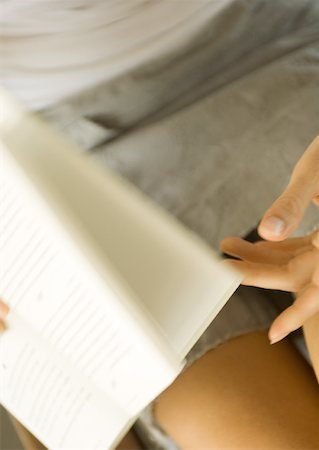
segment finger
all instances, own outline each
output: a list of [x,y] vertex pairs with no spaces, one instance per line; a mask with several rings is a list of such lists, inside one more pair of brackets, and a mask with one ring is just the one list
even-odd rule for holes
[[319,250],[319,230],[315,231],[311,236],[311,242],[314,247],[318,250]]
[[317,194],[312,200],[313,203],[317,206],[319,206],[319,197]]
[[[237,251],[237,241],[240,240],[256,247],[264,249],[266,253],[267,252],[273,250],[283,252],[289,252],[289,257],[299,255],[297,254],[303,253],[312,249],[313,247],[313,239],[317,232],[317,231],[306,236],[296,238],[292,238],[279,242],[275,242],[262,240],[252,243],[243,240],[237,237],[228,237],[222,240],[220,244],[220,247],[223,252],[231,255],[237,257],[241,256],[235,254],[235,245]],[[319,232],[318,234],[318,249],[319,247]]]
[[296,281],[291,272],[287,268],[287,266],[245,262],[241,261],[229,260],[229,264],[235,269],[243,273],[244,277],[242,283],[243,285],[252,286],[269,289],[273,289],[287,291],[296,291]]
[[277,342],[287,336],[290,332],[294,331],[300,327],[311,317],[319,311],[319,286],[311,285],[299,296],[295,302],[278,316],[273,323],[269,331],[269,338],[272,344]]
[[290,238],[283,241],[277,242],[267,241],[263,240],[255,242],[255,245],[259,247],[263,247],[267,249],[271,249],[283,251],[287,251],[295,256],[299,254],[312,249],[313,245],[312,241],[315,233],[306,236],[295,238]]
[[0,334],[4,332],[6,330],[6,326],[4,322],[1,320],[0,321]]
[[0,299],[0,320],[4,320],[8,314],[9,312],[9,307],[4,301]]
[[306,210],[312,199],[318,195],[319,179],[319,138],[316,138],[310,145],[295,167],[288,185],[286,189],[267,211],[264,216],[258,229],[259,234],[265,239],[275,241],[279,241],[288,237],[298,226]]
[[242,239],[236,237],[234,238],[227,238],[222,241],[220,245],[221,250],[225,253],[235,257],[240,258],[246,261],[251,262],[269,264],[284,264],[288,263],[290,259],[295,255],[289,251],[285,251],[267,246],[253,244]]
[[311,282],[318,287],[319,287],[319,242],[319,233],[316,233],[316,234],[313,240],[314,245],[314,249],[313,251],[316,257],[315,266],[313,269],[312,274]]

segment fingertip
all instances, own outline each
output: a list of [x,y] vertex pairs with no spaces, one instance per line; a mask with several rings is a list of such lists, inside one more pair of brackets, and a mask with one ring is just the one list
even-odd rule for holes
[[236,240],[236,237],[230,236],[227,237],[223,239],[222,240],[220,243],[220,247],[222,246],[226,246],[231,243],[232,243],[235,238]]
[[281,332],[277,333],[271,332],[273,333],[269,333],[268,337],[269,337],[270,344],[272,345],[278,342],[279,342],[285,338],[289,333],[285,332]]
[[311,240],[312,245],[317,249],[319,249],[319,231],[317,230],[313,235],[312,239]]
[[6,326],[4,322],[0,320],[0,334],[4,332],[6,330]]
[[234,249],[234,245],[240,241],[241,239],[237,237],[227,237],[221,241],[219,246],[221,251],[224,253],[231,253]]
[[225,252],[225,250],[227,247],[227,242],[228,238],[226,238],[222,240],[219,244],[219,249],[223,252]]
[[0,299],[0,319],[3,319],[8,315],[9,311],[9,306]]
[[276,241],[280,241],[286,238],[286,234],[288,226],[286,222],[281,218],[273,215],[264,217],[258,227],[258,233],[263,239],[267,240]]
[[286,336],[287,335],[283,335],[281,336],[276,336],[272,338],[268,339],[270,340],[270,345],[272,345],[279,342],[285,338]]
[[[268,333],[268,337],[271,345],[272,345],[280,341],[286,337],[289,333],[281,327],[279,326],[278,321],[277,323],[278,317],[273,323],[270,328]],[[279,318],[282,316],[278,316]]]

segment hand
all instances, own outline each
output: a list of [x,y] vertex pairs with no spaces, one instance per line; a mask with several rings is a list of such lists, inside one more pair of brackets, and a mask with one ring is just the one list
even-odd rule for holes
[[319,311],[319,236],[318,232],[303,238],[287,239],[298,226],[303,217],[305,212],[311,201],[319,206],[319,136],[311,144],[298,162],[293,171],[289,184],[283,193],[266,212],[259,226],[258,231],[261,237],[271,242],[262,242],[251,244],[237,238],[227,238],[221,244],[221,248],[224,252],[243,260],[230,262],[246,275],[243,284],[267,288],[297,292],[297,298],[293,305],[286,309],[274,322],[269,331],[269,337],[272,343],[277,342],[304,324],[306,320]]
[[0,298],[0,333],[2,333],[6,328],[5,323],[5,319],[7,315],[9,312],[9,308]]
[[277,342],[304,324],[307,319],[319,311],[319,233],[315,231],[312,235],[301,238],[288,239],[281,242],[275,242],[260,241],[253,244],[236,237],[225,239],[221,244],[221,249],[226,253],[241,259],[241,261],[234,260],[228,261],[232,266],[244,273],[245,277],[242,284],[247,285],[296,292],[297,298],[294,303],[279,315],[273,323],[269,331],[269,336],[271,343]]

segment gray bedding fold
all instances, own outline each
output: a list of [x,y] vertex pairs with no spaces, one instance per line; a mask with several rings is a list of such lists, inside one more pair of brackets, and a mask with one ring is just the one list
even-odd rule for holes
[[[195,104],[156,123],[137,130],[103,147],[95,154],[98,159],[121,173],[215,246],[225,235],[244,234],[256,224],[267,207],[281,191],[287,182],[293,166],[311,140],[318,133],[319,125],[319,44],[315,43],[283,56],[208,96]],[[315,224],[315,215],[309,215],[301,231],[306,231]]]

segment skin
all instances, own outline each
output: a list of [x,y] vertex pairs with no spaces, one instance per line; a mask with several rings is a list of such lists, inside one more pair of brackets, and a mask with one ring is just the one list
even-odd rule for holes
[[116,449],[117,450],[137,450],[142,449],[133,431],[130,431],[123,439]]
[[319,334],[319,312],[317,314],[308,319],[303,328],[304,332],[305,338],[312,363],[317,379],[319,384],[319,354],[318,350]]
[[247,285],[296,292],[296,299],[293,305],[280,314],[273,323],[269,332],[270,338],[272,343],[279,341],[292,331],[302,326],[305,322],[319,311],[319,270],[318,266],[319,258],[319,249],[317,233],[301,238],[296,238],[274,243],[265,241],[261,241],[253,244],[237,238],[228,238],[222,242],[221,247],[225,253],[240,258],[240,261],[230,261],[231,265],[245,273],[243,284]]
[[6,316],[7,316],[9,312],[9,308],[1,298],[0,301],[0,333],[2,333],[5,329],[6,328],[5,323]]
[[319,390],[313,371],[288,340],[279,343],[275,346],[270,346],[265,332],[255,332],[232,339],[208,352],[185,371],[178,378],[158,399],[155,406],[155,415],[163,430],[184,450],[252,450],[319,449]]

